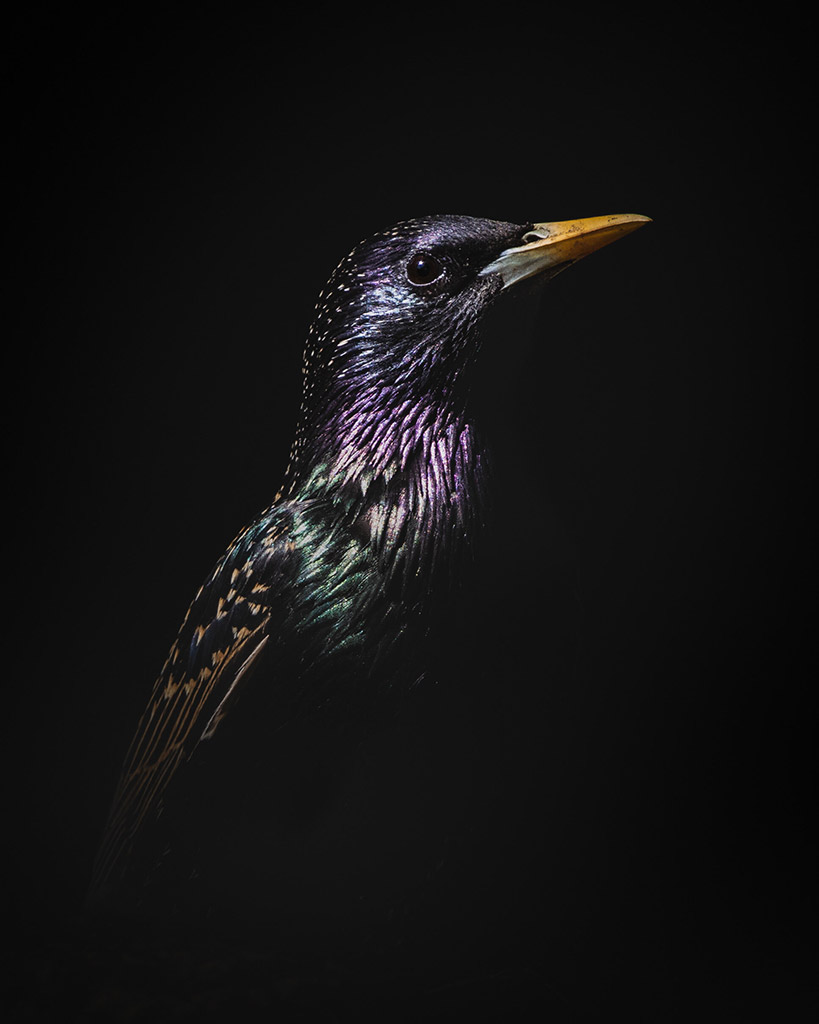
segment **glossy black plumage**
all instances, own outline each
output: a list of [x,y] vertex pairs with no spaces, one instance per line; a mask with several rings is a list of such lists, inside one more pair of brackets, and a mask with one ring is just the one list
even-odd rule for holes
[[[486,856],[479,873],[501,860],[529,784],[509,790],[508,780],[529,775],[539,754],[512,734],[521,699],[514,687],[560,683],[538,678],[554,645],[564,666],[567,629],[557,613],[540,622],[554,579],[539,579],[540,557],[509,540],[512,523],[495,515],[489,445],[481,433],[479,391],[473,378],[481,350],[486,315],[506,289],[498,258],[532,242],[532,227],[457,217],[433,217],[400,224],[359,246],[338,267],[320,297],[305,353],[303,402],[289,466],[273,504],[238,536],[193,600],[128,753],[95,869],[94,894],[137,906],[236,907],[241,901],[296,916],[311,903],[305,892],[337,882],[338,907],[326,893],[311,906],[349,926],[350,908],[365,904],[367,925],[399,904],[421,907],[452,864],[469,877],[464,843],[477,842]],[[504,883],[486,899],[501,909],[509,895]],[[568,256],[540,276],[547,277],[574,260]],[[531,506],[524,511],[531,529],[540,512]],[[437,789],[416,805],[423,786]],[[403,800],[415,809],[408,817],[399,810]],[[486,747],[497,727],[498,750]],[[516,515],[526,488],[520,479]]]

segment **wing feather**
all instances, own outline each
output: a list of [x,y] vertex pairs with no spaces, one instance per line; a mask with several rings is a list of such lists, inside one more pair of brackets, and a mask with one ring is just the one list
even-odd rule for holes
[[289,576],[296,554],[287,534],[288,520],[278,509],[241,533],[195,596],[158,678],[127,754],[94,869],[91,892],[97,892],[117,873],[123,870],[137,833],[161,808],[161,797],[172,778],[200,742],[210,740],[236,701],[268,643],[279,603],[282,581]]

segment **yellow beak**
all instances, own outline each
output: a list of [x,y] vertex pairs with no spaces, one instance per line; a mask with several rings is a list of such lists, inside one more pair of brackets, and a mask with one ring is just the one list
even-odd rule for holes
[[648,217],[632,214],[588,218],[569,221],[537,223],[523,236],[524,245],[505,250],[499,257],[482,270],[481,274],[500,273],[505,288],[519,281],[551,268],[574,262],[637,229],[650,221]]

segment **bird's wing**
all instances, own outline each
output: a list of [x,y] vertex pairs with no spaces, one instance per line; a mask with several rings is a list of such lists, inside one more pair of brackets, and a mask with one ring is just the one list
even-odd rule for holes
[[241,533],[198,592],[187,613],[138,726],[127,755],[95,866],[92,888],[98,890],[110,876],[113,868],[126,857],[134,838],[147,817],[159,810],[161,796],[180,764],[187,760],[198,744],[211,738],[251,675],[271,637],[271,627],[279,604],[283,581],[291,577],[297,555],[288,535],[288,517],[271,513]]

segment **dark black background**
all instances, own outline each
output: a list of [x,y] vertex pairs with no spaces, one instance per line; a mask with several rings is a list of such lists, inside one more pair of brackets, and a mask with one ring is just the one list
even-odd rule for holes
[[7,535],[4,779],[6,875],[18,948],[35,951],[78,907],[124,748],[192,593],[239,527],[270,501],[284,467],[299,399],[301,345],[316,296],[337,260],[361,238],[401,218],[440,211],[522,222],[633,211],[654,223],[555,281],[545,295],[518,401],[535,403],[544,440],[539,474],[575,548],[585,611],[591,736],[584,792],[599,801],[600,842],[610,844],[616,924],[589,913],[575,925],[594,956],[551,982],[577,1009],[640,1020],[721,1019],[805,1005],[812,987],[809,927],[816,901],[807,829],[813,799],[809,669],[802,664],[808,622],[806,331],[802,304],[809,282],[801,244],[808,222],[798,28],[590,18],[572,25],[549,12],[441,25],[434,9],[401,9],[392,28],[321,15],[303,27],[201,13],[187,21],[120,13],[92,21],[41,10],[16,24],[10,70],[6,210],[16,233],[6,368]]

